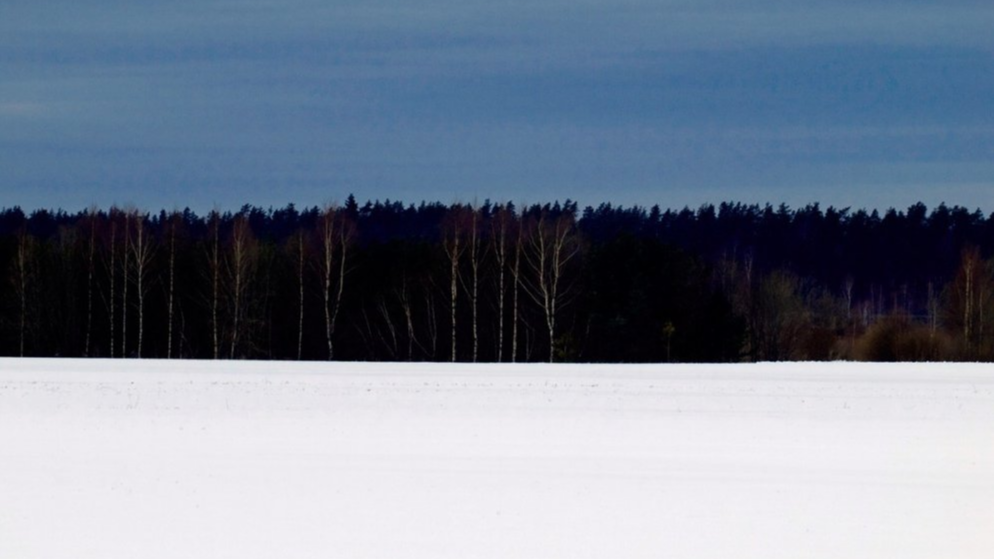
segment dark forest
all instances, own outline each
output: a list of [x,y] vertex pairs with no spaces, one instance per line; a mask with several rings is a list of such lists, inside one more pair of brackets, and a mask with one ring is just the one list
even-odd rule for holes
[[959,207],[913,205],[905,211],[869,212],[811,206],[795,208],[726,203],[679,210],[604,205],[580,209],[571,201],[534,206],[375,202],[359,205],[351,195],[342,206],[266,209],[247,206],[236,212],[145,212],[132,208],[91,209],[78,212],[0,210],[0,351],[1,355],[122,358],[442,361],[481,362],[721,362],[797,360],[993,360],[993,216]]

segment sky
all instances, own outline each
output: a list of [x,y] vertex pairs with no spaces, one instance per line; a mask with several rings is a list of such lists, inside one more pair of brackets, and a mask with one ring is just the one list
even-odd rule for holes
[[578,200],[581,205],[607,203],[677,208],[724,201],[885,209],[944,202],[993,211],[993,4],[988,0],[627,0],[246,0],[4,0],[0,5],[0,207],[83,209],[88,206],[132,205],[148,209],[307,205],[341,202],[351,192],[359,199],[456,202]]

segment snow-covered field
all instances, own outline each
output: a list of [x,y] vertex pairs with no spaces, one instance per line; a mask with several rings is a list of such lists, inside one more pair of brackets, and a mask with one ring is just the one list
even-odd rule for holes
[[57,360],[0,360],[0,558],[92,558],[521,557],[991,558],[993,554],[993,365],[941,365],[792,364],[715,366],[543,366],[142,362]]

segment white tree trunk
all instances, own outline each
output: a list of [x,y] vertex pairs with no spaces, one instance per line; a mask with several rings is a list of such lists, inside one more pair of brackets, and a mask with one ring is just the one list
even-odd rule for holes
[[[458,256],[456,257],[451,257],[451,267],[450,271],[451,279],[451,287],[450,291],[451,301],[451,361],[456,362],[457,330],[457,299],[458,293],[457,289],[458,281]],[[458,238],[455,242],[455,246],[458,251],[459,243]]]
[[519,302],[519,295],[521,287],[521,261],[525,223],[524,214],[519,218],[514,254],[514,260],[512,273],[513,287],[512,316],[511,349],[511,363],[517,362],[518,348]]
[[250,292],[254,278],[256,252],[252,235],[248,220],[244,215],[240,215],[234,219],[232,232],[229,276],[232,288],[231,297],[232,325],[229,352],[229,358],[234,359],[245,353],[239,353],[243,345],[250,342],[247,330]]
[[477,208],[472,208],[469,245],[471,270],[471,317],[472,323],[471,327],[472,337],[472,362],[476,363],[478,360],[479,340],[478,333],[478,286],[480,254],[480,248],[478,216],[478,212]]
[[334,360],[334,348],[332,334],[332,309],[331,280],[334,266],[335,234],[335,210],[330,207],[326,207],[321,217],[320,228],[319,232],[320,236],[322,253],[321,264],[321,271],[323,278],[323,308],[325,319],[325,328],[328,360]]
[[144,304],[148,288],[147,278],[153,253],[153,249],[146,222],[147,216],[134,211],[132,217],[135,223],[135,237],[131,246],[134,268],[136,287],[138,319],[138,332],[136,356],[142,358],[144,335]]
[[27,317],[27,297],[28,275],[27,269],[29,260],[29,239],[26,232],[22,231],[19,235],[18,241],[17,258],[17,282],[20,307],[19,326],[19,357],[25,357]]
[[174,294],[175,292],[175,246],[177,222],[177,216],[173,215],[170,236],[169,277],[167,312],[167,347],[166,358],[171,360],[173,352]]
[[136,215],[137,238],[135,246],[135,257],[138,303],[138,334],[137,357],[142,358],[142,351],[144,328],[144,287],[143,283],[146,270],[144,257],[145,247],[145,237],[144,218]]
[[212,213],[213,229],[212,246],[210,255],[212,280],[212,301],[211,305],[212,323],[213,353],[213,357],[215,360],[219,359],[219,318],[218,314],[219,296],[219,277],[221,272],[220,253],[220,217],[216,211]]
[[129,267],[129,251],[131,243],[130,224],[130,218],[128,214],[124,214],[124,245],[122,269],[122,302],[121,306],[122,314],[121,343],[121,356],[127,359],[127,325],[128,303]]
[[500,207],[495,216],[496,224],[492,221],[491,234],[491,241],[494,245],[495,260],[498,268],[497,278],[498,290],[498,307],[497,311],[498,317],[497,363],[503,361],[504,352],[505,292],[505,271],[507,264],[507,238],[508,216],[506,207]]
[[116,284],[115,280],[117,271],[116,260],[116,237],[117,225],[113,211],[110,216],[110,226],[111,230],[110,237],[110,262],[109,285],[110,294],[109,303],[110,318],[109,325],[110,347],[110,355],[112,359],[115,355],[116,346],[115,342],[116,306]]
[[298,269],[299,291],[299,310],[297,354],[297,359],[302,360],[303,337],[304,317],[304,266],[305,262],[304,239],[304,234],[302,230],[298,234]]
[[339,244],[340,252],[338,274],[338,281],[335,300],[330,325],[330,339],[334,341],[334,337],[336,329],[337,320],[341,307],[347,268],[348,253],[354,232],[353,225],[344,219],[339,224]]
[[461,216],[461,210],[460,206],[455,206],[450,210],[444,238],[444,248],[450,264],[450,306],[451,328],[450,359],[452,363],[457,361],[457,320],[458,286],[460,282],[459,263],[463,248],[461,241],[462,233]]
[[88,212],[88,219],[90,226],[90,237],[88,251],[87,301],[87,312],[86,327],[84,347],[84,356],[90,356],[92,326],[93,306],[93,291],[94,261],[96,246],[96,210],[92,208]]
[[973,287],[975,261],[971,258],[963,258],[962,266],[965,279],[964,290],[963,295],[964,299],[963,322],[963,332],[965,341],[970,345],[973,339],[974,297],[974,285]]

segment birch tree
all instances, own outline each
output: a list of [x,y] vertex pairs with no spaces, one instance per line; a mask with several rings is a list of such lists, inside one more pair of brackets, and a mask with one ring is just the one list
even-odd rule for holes
[[22,357],[26,356],[26,349],[29,326],[29,302],[31,298],[29,292],[34,281],[35,257],[37,244],[35,239],[27,232],[26,227],[22,227],[17,234],[17,245],[14,266],[14,285],[19,307],[18,326],[19,337],[18,342],[18,355]]
[[328,360],[334,359],[334,338],[337,320],[342,304],[349,251],[355,235],[355,224],[333,206],[328,205],[324,208],[319,217],[317,228],[319,251],[318,269],[321,276],[326,339]]
[[521,276],[521,267],[525,229],[525,217],[524,212],[518,217],[515,235],[514,251],[511,269],[513,295],[512,306],[511,356],[511,363],[517,362],[518,349],[519,309],[519,295],[522,287]]
[[948,287],[946,319],[949,328],[954,331],[963,342],[968,358],[977,359],[982,355],[982,340],[990,340],[992,296],[993,288],[991,270],[991,263],[983,260],[979,250],[973,247],[963,249],[956,276]]
[[244,344],[247,339],[249,295],[257,265],[258,255],[257,244],[245,215],[237,215],[232,225],[229,259],[226,259],[230,293],[231,321],[231,328],[229,358],[234,359],[242,353],[240,344]]
[[992,258],[981,263],[981,276],[978,283],[981,290],[978,303],[979,315],[979,331],[978,335],[979,341],[978,355],[980,359],[991,362],[993,358],[993,345],[995,322],[995,303],[995,279]]
[[122,251],[122,293],[121,312],[122,316],[121,339],[121,345],[120,352],[122,357],[127,358],[127,328],[128,306],[129,301],[128,296],[128,288],[130,281],[129,267],[130,259],[131,234],[130,219],[131,211],[126,211],[121,214],[123,234],[124,235]]
[[220,359],[219,321],[220,278],[222,271],[220,240],[220,232],[221,218],[218,210],[213,210],[209,215],[208,263],[211,287],[210,304],[213,359]]
[[331,206],[326,206],[321,213],[318,224],[318,234],[320,250],[319,270],[322,278],[322,285],[323,309],[325,320],[325,330],[327,349],[327,359],[332,360],[334,356],[334,348],[332,336],[332,311],[331,306],[332,296],[331,291],[334,268],[335,247],[337,239],[335,228],[335,208]]
[[554,217],[544,210],[539,216],[526,241],[525,260],[530,273],[525,282],[525,292],[542,310],[549,339],[549,361],[553,363],[556,353],[556,321],[567,294],[563,282],[564,276],[567,266],[580,251],[580,244],[575,230],[573,212],[565,211]]
[[116,291],[117,261],[117,239],[118,225],[117,212],[116,208],[111,208],[109,215],[109,261],[108,265],[109,287],[109,297],[107,302],[109,309],[109,353],[111,358],[115,357],[116,345],[116,304],[117,296]]
[[87,278],[86,301],[86,320],[84,346],[83,356],[90,356],[91,347],[93,316],[93,292],[95,265],[95,259],[97,244],[97,240],[98,210],[92,206],[87,210],[86,217],[86,223],[89,229],[87,248]]
[[505,302],[506,292],[505,279],[509,256],[508,240],[510,227],[513,223],[513,216],[507,205],[503,205],[496,208],[490,222],[490,235],[491,251],[494,255],[497,272],[496,276],[497,290],[497,362],[502,362],[504,358],[505,316]]
[[453,205],[443,222],[443,247],[449,263],[450,288],[451,340],[450,356],[451,362],[456,362],[457,356],[457,316],[458,288],[460,281],[460,263],[462,255],[465,250],[464,209],[462,205]]
[[[338,318],[342,305],[349,254],[356,235],[356,225],[348,216],[343,214],[339,218],[338,234],[340,254],[338,269],[338,279],[334,306],[331,318],[330,338],[334,336]],[[332,352],[330,352],[330,360],[332,356]]]
[[432,360],[437,359],[438,351],[438,323],[437,319],[435,295],[439,289],[430,276],[422,282],[423,301],[426,317],[425,322],[428,339],[426,351]]
[[134,233],[132,242],[130,246],[131,258],[133,266],[133,275],[136,286],[138,329],[136,357],[142,358],[145,318],[144,313],[146,296],[150,287],[149,278],[154,250],[153,243],[148,227],[147,221],[148,215],[135,210],[130,213],[129,217],[133,224]]
[[178,212],[173,212],[168,219],[169,234],[168,241],[169,250],[168,265],[167,313],[167,343],[166,358],[171,359],[173,355],[174,319],[175,297],[175,269],[177,236],[179,227],[182,222],[182,215]]
[[288,250],[294,258],[296,262],[295,266],[298,292],[298,308],[297,339],[296,356],[297,360],[301,360],[303,353],[304,324],[305,310],[305,272],[307,257],[305,230],[299,228],[288,244]]
[[477,362],[479,353],[478,304],[480,267],[483,256],[482,251],[480,213],[479,208],[467,206],[463,209],[459,218],[465,231],[465,249],[470,269],[470,281],[468,286],[463,282],[463,287],[470,299],[471,309],[471,333],[472,345],[471,362]]
[[406,274],[402,274],[401,283],[400,288],[395,290],[395,294],[401,307],[404,316],[406,331],[407,342],[406,361],[412,361],[413,350],[415,345],[422,346],[417,342],[414,324],[412,306],[409,295],[408,279]]

